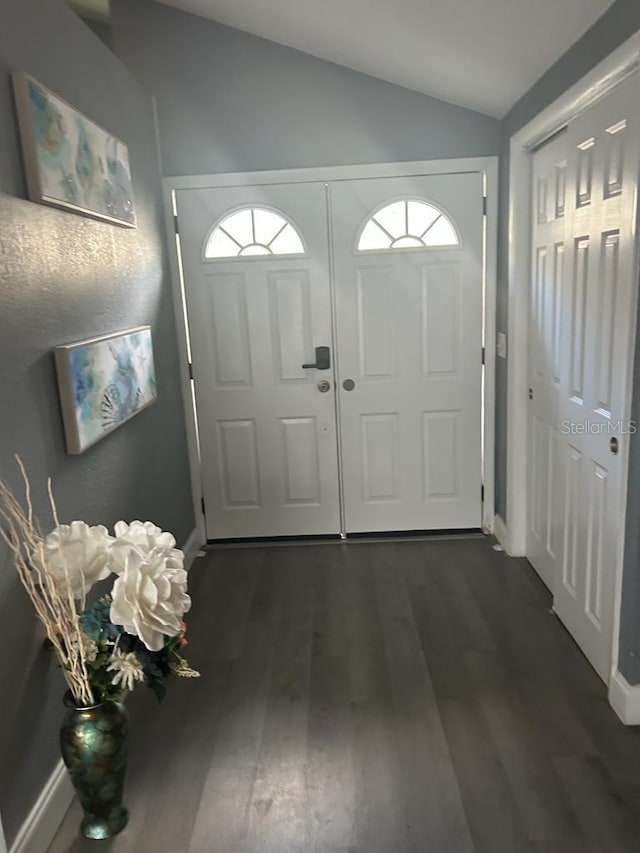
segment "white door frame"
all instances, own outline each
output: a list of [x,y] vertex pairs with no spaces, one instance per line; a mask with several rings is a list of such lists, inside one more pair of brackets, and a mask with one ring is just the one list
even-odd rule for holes
[[194,513],[201,541],[207,541],[202,504],[201,473],[196,406],[190,374],[191,351],[186,316],[184,287],[179,242],[177,238],[175,194],[177,190],[305,182],[331,182],[357,179],[471,172],[482,172],[485,177],[487,209],[484,269],[484,337],[485,341],[483,475],[484,486],[483,529],[488,533],[493,532],[495,513],[494,495],[495,421],[495,347],[498,205],[498,157],[489,157],[309,168],[285,170],[201,175],[164,178],[162,182],[174,308],[179,349],[180,373],[184,405]]
[[[552,135],[638,69],[640,65],[640,30],[625,42],[577,83],[512,137],[510,141],[509,238],[508,280],[509,296],[508,323],[507,470],[506,520],[496,519],[503,545],[511,556],[524,556],[526,551],[527,493],[527,414],[530,263],[532,194],[531,179],[532,149]],[[612,668],[617,667],[627,485],[628,477],[629,442],[623,442],[622,450],[623,485],[621,499],[622,511],[617,561]],[[634,283],[633,326],[625,368],[627,391],[623,419],[630,418],[633,387],[633,354],[635,343],[638,279],[637,272]]]

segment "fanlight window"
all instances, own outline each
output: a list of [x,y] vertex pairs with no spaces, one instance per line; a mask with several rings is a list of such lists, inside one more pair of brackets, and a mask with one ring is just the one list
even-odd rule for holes
[[205,258],[210,259],[230,258],[254,256],[279,256],[304,254],[305,250],[303,242],[297,230],[282,214],[270,209],[258,207],[252,207],[237,210],[223,218],[213,230],[208,238],[205,250]]
[[442,211],[428,203],[416,200],[401,200],[386,205],[373,214],[362,230],[358,244],[358,251],[372,251],[457,246],[460,242],[455,228],[451,221]]

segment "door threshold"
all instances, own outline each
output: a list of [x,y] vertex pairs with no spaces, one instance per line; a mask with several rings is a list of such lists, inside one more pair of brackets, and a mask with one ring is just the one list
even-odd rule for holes
[[315,534],[310,535],[260,537],[236,537],[221,539],[209,539],[204,547],[206,551],[224,548],[254,547],[293,546],[302,544],[309,545],[335,544],[342,541],[340,534]]
[[408,542],[413,541],[484,538],[486,534],[479,528],[464,528],[462,529],[431,530],[385,531],[347,534],[345,540],[338,534],[261,537],[246,538],[241,537],[209,540],[204,547],[205,550],[217,550],[229,548],[274,547],[308,545],[328,545],[356,543],[360,544],[392,542]]
[[411,541],[481,538],[485,536],[481,528],[462,528],[460,529],[416,530],[394,531],[387,531],[356,533],[350,533],[346,534],[347,541],[362,542]]

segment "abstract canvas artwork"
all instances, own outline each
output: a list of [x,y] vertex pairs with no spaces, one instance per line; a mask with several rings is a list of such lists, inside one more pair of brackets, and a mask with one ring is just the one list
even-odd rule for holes
[[151,333],[150,327],[144,326],[102,337],[70,344],[56,348],[55,356],[68,453],[79,454],[150,405],[157,397]]
[[18,72],[13,74],[14,86],[29,195],[31,200],[55,206],[129,227],[136,227],[132,183],[127,145],[100,127],[54,94],[28,74]]

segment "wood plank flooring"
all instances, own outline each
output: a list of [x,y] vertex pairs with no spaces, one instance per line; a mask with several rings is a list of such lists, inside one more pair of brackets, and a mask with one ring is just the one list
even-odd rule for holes
[[217,550],[197,561],[190,575],[194,606],[189,619],[190,659],[204,674],[198,681],[175,680],[162,707],[145,691],[132,696],[130,765],[125,796],[132,820],[120,837],[98,845],[78,838],[79,806],[73,805],[49,853],[82,853],[98,849],[115,853],[623,853],[640,850],[640,730],[624,728],[608,705],[605,688],[551,611],[551,597],[528,564],[494,551],[488,538],[415,542],[359,543]]

